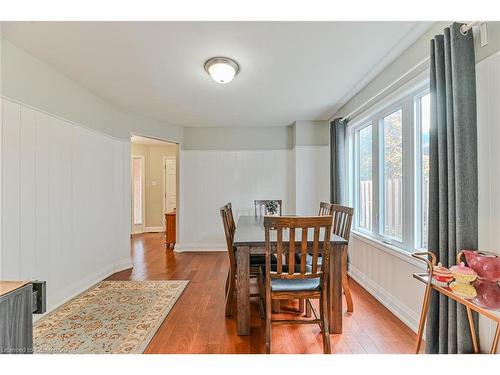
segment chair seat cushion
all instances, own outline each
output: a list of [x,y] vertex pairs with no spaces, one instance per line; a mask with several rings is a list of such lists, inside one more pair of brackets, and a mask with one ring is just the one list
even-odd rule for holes
[[[286,292],[311,291],[320,290],[320,278],[312,278],[308,279],[271,279],[271,290],[274,292]],[[265,280],[265,266],[261,266],[260,271],[261,277]],[[288,272],[287,266],[283,266],[283,272]],[[277,268],[272,266],[272,270],[275,271]]]

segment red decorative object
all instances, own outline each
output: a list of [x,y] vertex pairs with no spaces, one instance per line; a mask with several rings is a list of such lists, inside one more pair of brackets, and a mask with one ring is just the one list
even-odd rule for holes
[[500,284],[497,282],[489,281],[485,279],[477,279],[473,284],[477,292],[477,296],[474,300],[478,305],[491,310],[500,310]]
[[500,256],[495,254],[478,251],[467,250],[463,250],[468,266],[474,270],[478,274],[479,278],[489,281],[494,282],[500,282]]
[[433,266],[433,279],[437,282],[443,284],[441,285],[446,285],[454,279],[453,275],[449,269],[445,267],[440,263],[438,263],[438,265]]

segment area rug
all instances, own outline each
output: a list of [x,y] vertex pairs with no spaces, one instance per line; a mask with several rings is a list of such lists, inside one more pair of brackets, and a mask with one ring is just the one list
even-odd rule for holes
[[34,336],[34,353],[65,353],[86,354],[109,353],[127,353],[134,354],[143,353],[152,338],[180,296],[187,285],[189,281],[181,280],[177,281],[103,281],[84,292],[66,303],[35,323],[33,332]]

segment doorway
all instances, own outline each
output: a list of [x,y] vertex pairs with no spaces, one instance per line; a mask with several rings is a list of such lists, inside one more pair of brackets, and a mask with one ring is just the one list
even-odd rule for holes
[[[162,140],[136,135],[132,135],[131,140],[131,178],[132,182],[131,189],[131,234],[165,231],[165,214],[174,212],[176,215],[178,204],[178,144]],[[177,225],[175,225],[175,234]]]

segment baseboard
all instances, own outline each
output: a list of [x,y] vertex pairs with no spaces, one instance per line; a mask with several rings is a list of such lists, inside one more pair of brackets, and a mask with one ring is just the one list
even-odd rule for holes
[[34,322],[57,308],[76,296],[82,293],[97,283],[117,272],[134,267],[130,257],[127,257],[101,269],[89,275],[76,283],[65,288],[55,296],[47,299],[47,310],[45,314],[37,315],[33,315]]
[[180,243],[181,244],[176,244],[174,250],[176,252],[198,252],[202,251],[207,252],[225,252],[228,250],[227,249],[226,245],[222,244],[202,244],[196,243],[192,244],[188,243],[184,244]]
[[145,233],[149,233],[164,232],[165,230],[165,228],[160,226],[158,227],[145,227],[144,231]]
[[349,276],[359,284],[388,309],[404,323],[415,332],[417,332],[418,326],[419,316],[402,302],[391,294],[386,290],[349,263],[349,270],[348,272]]

